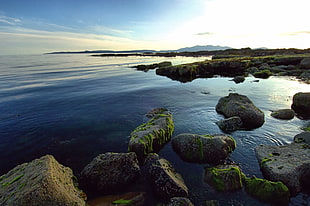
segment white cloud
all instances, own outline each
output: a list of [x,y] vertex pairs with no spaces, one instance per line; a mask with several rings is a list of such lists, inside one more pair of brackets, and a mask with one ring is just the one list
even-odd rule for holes
[[0,15],[0,23],[2,23],[10,25],[17,25],[22,22],[20,21],[22,20],[15,18],[9,17],[2,15]]

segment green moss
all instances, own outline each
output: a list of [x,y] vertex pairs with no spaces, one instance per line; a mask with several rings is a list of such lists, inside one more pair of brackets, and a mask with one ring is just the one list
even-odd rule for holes
[[120,204],[131,205],[132,204],[132,200],[118,199],[120,200],[116,200],[111,203],[113,204]]
[[212,168],[208,168],[208,172],[210,172],[211,176],[211,184],[216,190],[221,191],[228,191],[240,189],[242,188],[242,174],[239,168],[237,167],[231,167],[226,169]]
[[310,132],[310,126],[309,126],[302,128],[304,131],[306,131]]
[[22,175],[19,175],[14,178],[10,181],[2,184],[2,188],[4,188],[12,184],[20,179],[24,176],[24,174],[20,174]]
[[199,159],[202,161],[204,157],[203,148],[203,143],[201,139],[199,138],[201,137],[197,137],[195,140],[198,145],[199,153]]
[[289,189],[281,182],[274,182],[263,179],[253,177],[251,178],[245,178],[245,189],[247,193],[260,200],[261,201],[270,203],[281,204],[285,205],[289,202],[290,196]]
[[273,160],[269,159],[271,158],[263,158],[260,164],[262,168],[266,163]]

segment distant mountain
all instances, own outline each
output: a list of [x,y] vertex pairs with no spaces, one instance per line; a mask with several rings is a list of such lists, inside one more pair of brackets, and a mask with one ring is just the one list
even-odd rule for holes
[[204,45],[206,46],[197,45],[197,46],[181,48],[177,50],[174,51],[177,52],[190,52],[207,51],[224,50],[228,49],[232,49],[232,47],[222,46]]

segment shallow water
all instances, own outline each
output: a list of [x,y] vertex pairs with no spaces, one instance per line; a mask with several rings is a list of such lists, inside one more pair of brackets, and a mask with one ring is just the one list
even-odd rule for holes
[[[130,133],[136,127],[147,120],[144,115],[150,110],[156,107],[166,107],[173,113],[175,124],[175,135],[182,133],[213,134],[222,132],[214,122],[224,118],[215,112],[215,106],[220,98],[227,95],[231,92],[235,92],[248,96],[265,114],[265,124],[260,128],[250,131],[236,131],[231,134],[237,142],[237,148],[230,157],[231,161],[239,164],[245,174],[252,176],[262,177],[253,149],[259,144],[280,145],[291,143],[295,135],[301,132],[300,128],[308,122],[297,118],[290,120],[277,120],[270,116],[271,110],[290,108],[293,95],[298,92],[309,92],[310,86],[286,77],[272,77],[266,80],[260,79],[258,83],[252,81],[256,78],[248,77],[244,83],[236,84],[228,78],[221,77],[205,79],[197,79],[188,83],[181,83],[161,76],[157,76],[153,70],[146,73],[129,67],[139,64],[150,64],[168,60],[176,64],[202,60],[206,58],[199,58],[179,57],[175,58],[157,57],[92,57],[82,54],[73,55],[39,55],[17,56],[0,56],[0,176],[18,164],[29,161],[46,154],[53,154],[59,162],[72,168],[76,174],[98,154],[111,151],[116,152],[126,152]],[[205,200],[212,199],[218,199],[221,205],[265,205],[248,196],[242,191],[231,193],[219,193],[203,182],[204,165],[183,162],[174,152],[169,142],[158,154],[169,160],[183,177],[190,190],[190,199],[197,205],[202,205]],[[308,205],[310,200],[308,195],[302,194],[291,199],[291,205]]]

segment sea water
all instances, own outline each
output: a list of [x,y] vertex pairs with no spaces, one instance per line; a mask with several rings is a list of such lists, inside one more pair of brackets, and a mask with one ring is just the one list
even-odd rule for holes
[[[137,71],[131,67],[140,64],[149,64],[170,61],[174,64],[186,63],[205,60],[207,57],[108,57],[92,57],[86,54],[60,55],[24,55],[0,56],[0,175],[4,174],[17,165],[34,159],[47,154],[52,154],[61,164],[71,167],[76,175],[98,154],[108,152],[127,152],[130,132],[148,119],[144,115],[153,108],[164,107],[170,110],[173,115],[175,124],[174,136],[181,133],[212,134],[223,133],[215,123],[224,118],[215,111],[215,106],[220,98],[234,92],[248,96],[265,114],[265,124],[260,128],[249,131],[237,131],[230,134],[237,141],[237,148],[229,157],[230,161],[238,164],[246,175],[251,176],[263,177],[253,149],[260,144],[273,145],[283,145],[291,143],[295,135],[302,132],[301,128],[310,122],[296,118],[289,120],[278,120],[270,116],[272,110],[290,108],[293,95],[298,92],[310,92],[310,86],[290,77],[271,77],[267,79],[261,79],[257,82],[254,77],[247,77],[244,83],[236,84],[228,78],[220,77],[194,80],[188,83],[181,83],[162,76],[157,76],[154,70],[147,72]],[[208,165],[188,163],[181,160],[172,149],[171,144],[167,143],[159,153],[161,157],[168,159],[182,176],[189,189],[190,194],[189,198],[197,205],[203,205],[206,200],[214,199],[219,201],[221,205],[265,205],[247,195],[244,191],[230,192],[217,192],[204,182],[204,168]],[[308,205],[310,200],[308,195],[302,193],[291,199],[290,205]],[[148,204],[156,200],[153,196],[149,195]]]

